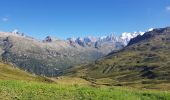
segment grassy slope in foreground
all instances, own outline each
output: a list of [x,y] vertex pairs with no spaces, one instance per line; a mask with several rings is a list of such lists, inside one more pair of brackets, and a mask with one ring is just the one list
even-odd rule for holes
[[20,100],[65,100],[169,100],[170,98],[170,93],[168,92],[153,91],[145,90],[141,91],[132,89],[113,87],[102,87],[98,88],[87,86],[76,85],[72,85],[52,84],[43,83],[31,82],[29,83],[21,81],[16,81],[12,80],[14,81],[0,81],[0,99],[3,100],[13,99]]

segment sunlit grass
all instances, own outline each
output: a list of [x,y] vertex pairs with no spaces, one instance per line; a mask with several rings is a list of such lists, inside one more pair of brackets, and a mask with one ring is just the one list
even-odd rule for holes
[[53,84],[34,82],[30,82],[30,83],[23,81],[7,81],[1,80],[0,83],[0,99],[3,100],[28,100],[169,100],[170,98],[170,92],[165,91],[159,92],[161,91],[142,90],[134,89],[119,87],[98,87],[98,88],[90,86],[74,85]]

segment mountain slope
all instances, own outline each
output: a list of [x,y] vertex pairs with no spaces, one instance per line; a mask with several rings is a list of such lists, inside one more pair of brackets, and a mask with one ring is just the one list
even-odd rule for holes
[[0,51],[1,57],[3,61],[10,62],[16,65],[16,66],[20,66],[21,69],[26,70],[32,73],[34,73],[40,75],[52,76],[56,76],[61,73],[63,69],[76,65],[89,62],[94,60],[102,56],[104,54],[94,49],[90,48],[74,47],[73,47],[68,43],[66,41],[58,40],[51,42],[43,42],[27,37],[20,36],[16,35],[17,36],[12,35],[9,33],[11,35],[4,36],[4,34],[3,33],[0,37]]
[[0,80],[22,80],[29,81],[44,82],[51,82],[49,83],[53,82],[53,81],[47,78],[34,75],[28,73],[19,69],[18,68],[8,64],[3,64],[5,63],[0,62]]
[[68,72],[67,75],[77,76],[82,77],[95,83],[99,83],[102,81],[104,84],[117,85],[129,84],[137,82],[144,83],[151,82],[156,83],[157,81],[164,82],[170,82],[170,50],[170,27],[165,28],[155,29],[153,31],[147,32],[144,35],[140,36],[140,35],[130,41],[127,47],[117,52],[113,52],[111,53],[107,56],[90,64],[74,68],[74,69],[69,70],[69,74]]

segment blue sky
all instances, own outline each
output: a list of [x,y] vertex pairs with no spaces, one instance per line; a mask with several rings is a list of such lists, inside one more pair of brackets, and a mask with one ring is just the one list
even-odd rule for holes
[[64,39],[68,37],[91,36],[101,36],[109,34],[113,32],[117,35],[119,35],[123,32],[145,31],[149,28],[161,27],[170,26],[170,0],[0,0],[0,31],[11,31],[17,29],[25,33],[30,36],[40,39],[44,38],[45,36],[49,35]]

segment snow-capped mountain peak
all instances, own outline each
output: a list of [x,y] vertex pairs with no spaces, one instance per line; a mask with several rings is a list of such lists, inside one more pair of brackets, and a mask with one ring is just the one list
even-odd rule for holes
[[145,32],[138,31],[140,32],[135,32],[131,33],[127,32],[123,32],[121,36],[119,37],[121,42],[122,42],[125,44],[123,45],[127,45],[129,41],[133,38],[134,38],[139,35],[143,35]]
[[154,28],[150,28],[150,29],[147,30],[149,31],[153,31]]
[[110,45],[118,44],[126,46],[132,38],[134,38],[139,35],[142,35],[146,32],[142,32],[141,31],[137,32],[132,32],[134,33],[127,32],[123,32],[119,37],[117,36],[113,33],[110,34],[110,35],[98,37],[98,38],[90,36],[85,37],[71,38],[66,39],[71,43],[75,43],[79,45],[84,47],[85,46],[95,46],[96,44],[99,45],[104,44],[106,45],[108,43]]

